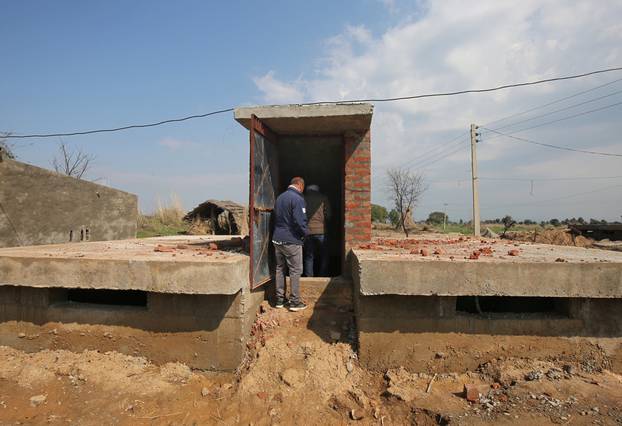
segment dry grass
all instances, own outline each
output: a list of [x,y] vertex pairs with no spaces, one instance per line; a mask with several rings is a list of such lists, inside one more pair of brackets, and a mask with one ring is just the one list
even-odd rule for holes
[[163,203],[158,197],[157,207],[154,213],[150,215],[141,213],[138,218],[138,231],[137,236],[141,238],[159,236],[186,234],[190,225],[182,219],[186,213],[179,198],[176,194],[172,194],[169,201]]

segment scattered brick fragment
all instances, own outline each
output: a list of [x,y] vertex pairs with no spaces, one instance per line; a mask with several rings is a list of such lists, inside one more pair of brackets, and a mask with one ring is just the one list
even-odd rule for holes
[[468,384],[464,384],[464,396],[468,402],[478,402],[480,394],[483,394],[487,392],[488,386],[486,385]]
[[212,242],[208,244],[208,248],[211,250],[218,250],[218,245],[215,243]]
[[508,255],[511,256],[518,256],[520,254],[519,250],[515,249],[512,249],[508,251]]
[[437,255],[441,255],[445,253],[443,249],[439,248],[436,248],[433,253],[433,254]]
[[479,259],[480,253],[479,251],[473,251],[469,257],[470,260],[475,260]]
[[423,247],[420,251],[421,256],[429,256],[429,252],[428,249],[424,248]]
[[188,246],[185,244],[179,244],[175,247],[178,249],[188,249]]
[[161,245],[157,245],[154,249],[154,252],[175,252],[176,249],[173,247],[165,246]]
[[558,258],[554,261],[557,262],[566,262],[566,260],[562,258]]

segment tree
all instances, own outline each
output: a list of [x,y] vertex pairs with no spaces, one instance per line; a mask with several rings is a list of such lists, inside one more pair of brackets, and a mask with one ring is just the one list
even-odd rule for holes
[[426,223],[431,224],[440,225],[438,224],[443,224],[445,220],[445,212],[436,211],[431,213],[430,213],[427,220],[426,219]]
[[503,237],[505,236],[507,231],[516,224],[516,221],[509,215],[507,215],[501,219],[501,223],[504,225],[504,229],[501,236]]
[[399,226],[400,220],[400,216],[397,210],[393,209],[389,212],[388,216],[389,222],[397,229]]
[[386,223],[389,214],[386,208],[383,206],[372,204],[371,209],[371,214],[372,222],[375,222]]
[[88,170],[95,158],[85,153],[79,149],[74,149],[68,148],[63,142],[59,146],[59,155],[53,159],[52,163],[56,172],[80,179],[81,179]]
[[4,134],[0,134],[0,157],[4,155],[10,159],[15,159],[15,156],[12,150],[12,146],[7,142],[7,136],[11,135],[9,134],[11,133],[2,133]]
[[405,169],[387,169],[388,184],[387,188],[391,198],[395,205],[395,209],[399,215],[399,228],[400,226],[408,238],[408,229],[412,220],[412,212],[420,198],[425,191],[424,181],[423,176]]
[[552,226],[556,227],[560,225],[560,220],[556,218],[554,218],[549,221],[549,222]]

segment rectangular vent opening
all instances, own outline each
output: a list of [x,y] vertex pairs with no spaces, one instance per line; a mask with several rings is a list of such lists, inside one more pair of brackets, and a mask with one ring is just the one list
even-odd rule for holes
[[566,315],[566,306],[559,298],[549,297],[525,297],[503,296],[459,296],[456,300],[456,312],[476,314],[481,313],[504,313],[527,314],[537,314],[535,313]]
[[93,304],[111,306],[120,306],[143,307],[147,307],[147,292],[136,290],[119,290],[97,289],[69,289],[67,292],[67,302]]

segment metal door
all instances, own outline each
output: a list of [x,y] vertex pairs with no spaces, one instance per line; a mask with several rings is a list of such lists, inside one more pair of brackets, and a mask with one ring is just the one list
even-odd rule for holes
[[271,219],[278,191],[278,178],[277,139],[274,133],[254,115],[252,114],[250,132],[250,175],[249,206],[250,222],[249,226],[250,236],[250,283],[252,290],[270,281],[273,276],[273,263],[271,249]]

